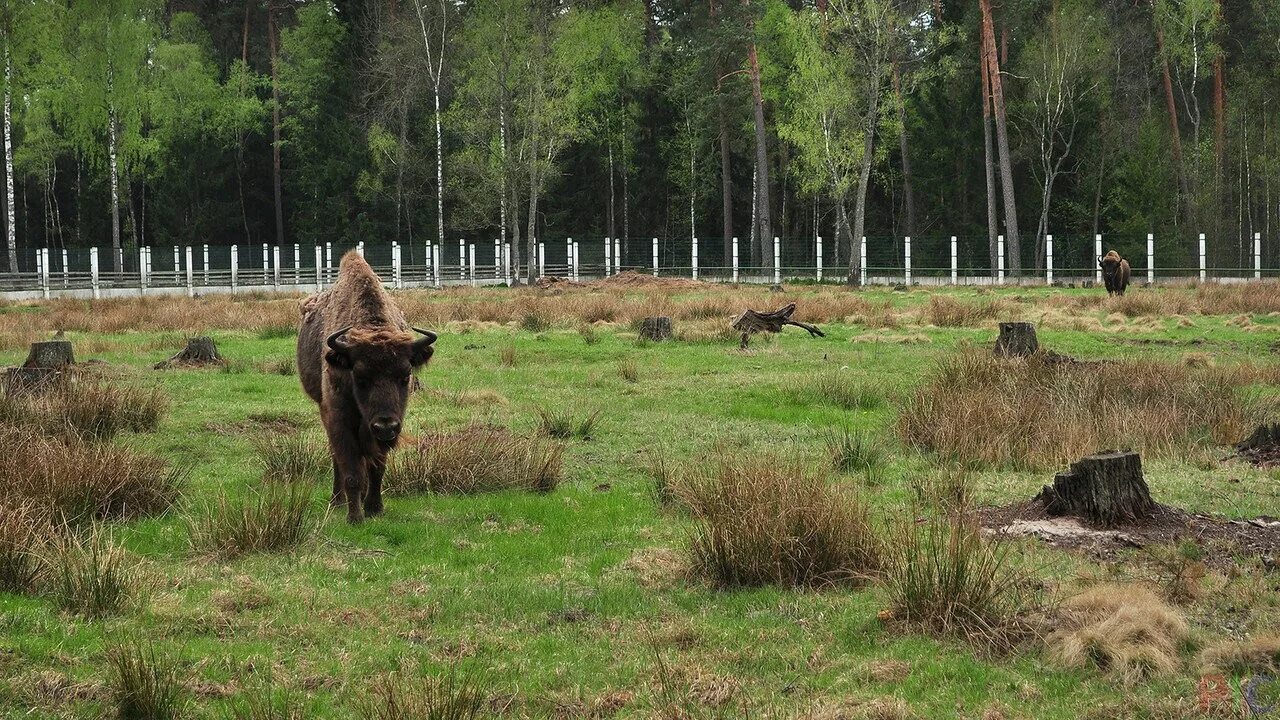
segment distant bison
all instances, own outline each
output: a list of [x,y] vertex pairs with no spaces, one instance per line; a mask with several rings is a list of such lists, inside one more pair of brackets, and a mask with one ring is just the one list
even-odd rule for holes
[[1099,259],[1099,265],[1102,271],[1104,283],[1109,295],[1118,295],[1123,296],[1130,281],[1131,271],[1128,261],[1122,258],[1115,250],[1111,250],[1103,257]]
[[[346,499],[348,522],[359,523],[365,516],[382,512],[381,484],[387,456],[398,440],[414,371],[431,359],[436,333],[411,328],[370,267],[360,255],[350,251],[342,259],[338,278],[332,287],[304,300],[297,346],[297,366],[304,390],[319,406],[334,465],[333,503]],[[423,336],[416,339],[411,330]]]

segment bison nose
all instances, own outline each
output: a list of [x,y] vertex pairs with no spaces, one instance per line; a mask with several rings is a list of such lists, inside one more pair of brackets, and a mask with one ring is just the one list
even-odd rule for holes
[[390,440],[397,436],[401,427],[401,422],[392,418],[379,418],[371,423],[371,427],[377,437],[382,440]]

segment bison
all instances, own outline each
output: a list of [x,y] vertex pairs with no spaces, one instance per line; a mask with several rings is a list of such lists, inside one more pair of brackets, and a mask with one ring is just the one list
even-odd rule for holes
[[1099,259],[1099,265],[1101,269],[1105,287],[1109,295],[1118,295],[1123,296],[1130,281],[1131,271],[1128,261],[1124,259],[1114,250],[1110,250],[1105,256]]
[[397,444],[414,372],[432,357],[436,333],[411,327],[386,291],[377,275],[359,254],[349,251],[342,259],[337,281],[328,289],[303,300],[297,346],[297,366],[303,389],[318,404],[334,464],[333,504],[346,500],[348,522],[356,523],[383,510],[381,487],[387,455]]

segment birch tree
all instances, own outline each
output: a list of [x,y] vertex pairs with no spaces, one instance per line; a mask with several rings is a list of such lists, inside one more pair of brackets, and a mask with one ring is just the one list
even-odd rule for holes
[[445,222],[443,209],[445,188],[444,179],[444,150],[441,121],[441,90],[444,77],[447,48],[450,37],[451,8],[449,0],[422,1],[414,0],[414,6],[420,29],[427,72],[431,81],[434,106],[434,118],[436,149],[436,189],[438,242],[442,248],[445,243]]

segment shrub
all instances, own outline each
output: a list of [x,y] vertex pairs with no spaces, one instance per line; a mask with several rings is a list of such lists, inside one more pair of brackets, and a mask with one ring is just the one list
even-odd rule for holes
[[837,472],[852,473],[861,473],[869,484],[877,484],[882,476],[888,454],[883,445],[881,440],[867,433],[844,428],[837,431],[828,431],[825,438],[826,447],[833,467]]
[[932,514],[922,522],[915,521],[915,512],[895,525],[889,535],[886,584],[892,604],[891,613],[894,619],[936,634],[958,636],[996,647],[1006,645],[1016,636],[1020,618],[1032,599],[1032,576],[1015,562],[1011,546],[1005,540],[985,540],[976,521],[958,512]]
[[898,420],[898,434],[909,446],[933,452],[945,460],[970,466],[1036,469],[1059,466],[1105,448],[1123,447],[1158,456],[1175,454],[1198,442],[1234,443],[1257,423],[1255,405],[1241,387],[1253,381],[1251,368],[1196,368],[1150,361],[1064,362],[1042,355],[1018,361],[1001,360],[973,349],[941,361],[903,407]]
[[856,580],[879,570],[880,548],[866,508],[854,494],[831,484],[826,476],[794,460],[772,457],[736,457],[725,454],[697,469],[676,476],[673,492],[689,509],[694,520],[690,544],[692,565],[715,584],[722,587],[775,584],[788,587],[811,586]]
[[0,425],[0,446],[6,449],[0,456],[0,483],[7,491],[2,504],[25,504],[75,520],[86,519],[132,518],[162,513],[174,504],[184,483],[186,471],[170,467],[163,459],[116,446],[86,442],[72,438],[63,439],[44,437],[37,432]]
[[359,709],[359,716],[367,720],[473,720],[484,715],[485,699],[477,684],[468,678],[452,674],[443,677],[415,679],[397,675],[384,676],[375,681],[372,690]]
[[130,601],[140,579],[136,564],[121,546],[117,545],[103,529],[93,526],[84,531],[66,527],[54,535],[51,543],[46,582],[48,592],[60,608],[91,618],[105,617],[122,611]]
[[637,383],[639,379],[639,374],[637,365],[634,360],[630,358],[626,358],[618,361],[617,366],[617,370],[620,377],[627,382],[632,383]]
[[313,483],[308,479],[269,482],[235,502],[222,496],[187,523],[191,547],[196,551],[210,553],[222,558],[232,558],[246,554],[288,552],[309,541],[319,529],[320,515],[313,497]]
[[315,481],[321,479],[331,468],[330,457],[326,447],[309,439],[299,432],[281,434],[268,433],[253,439],[253,446],[263,467],[263,479],[270,482]]
[[437,493],[472,493],[514,489],[550,493],[561,479],[563,446],[542,439],[516,436],[504,428],[486,425],[472,425],[457,431],[435,430],[421,434],[415,444],[404,447],[393,455],[384,478],[384,485],[388,493],[432,492]]
[[1094,666],[1130,683],[1177,670],[1179,648],[1186,639],[1188,630],[1185,621],[1177,611],[1167,605],[1148,589],[1138,585],[1103,584],[1095,586],[1063,603],[1060,621],[1063,627],[1048,638],[1052,657],[1070,667]]
[[0,592],[31,593],[36,589],[36,583],[41,573],[41,555],[49,539],[49,524],[37,515],[35,509],[25,506],[8,507],[0,505]]
[[803,392],[814,401],[829,404],[845,410],[874,410],[885,406],[885,398],[882,392],[868,383],[854,381],[843,371],[827,371],[817,375],[803,387]]
[[183,716],[186,704],[183,695],[184,689],[179,676],[180,666],[179,661],[158,652],[151,643],[138,640],[130,640],[108,649],[107,660],[110,670],[110,690],[116,709],[116,717],[122,720],[176,720]]
[[589,440],[593,438],[600,412],[599,410],[593,411],[580,419],[576,418],[570,411],[562,411],[539,409],[539,432],[547,437],[559,439],[566,439],[577,437],[583,440]]

